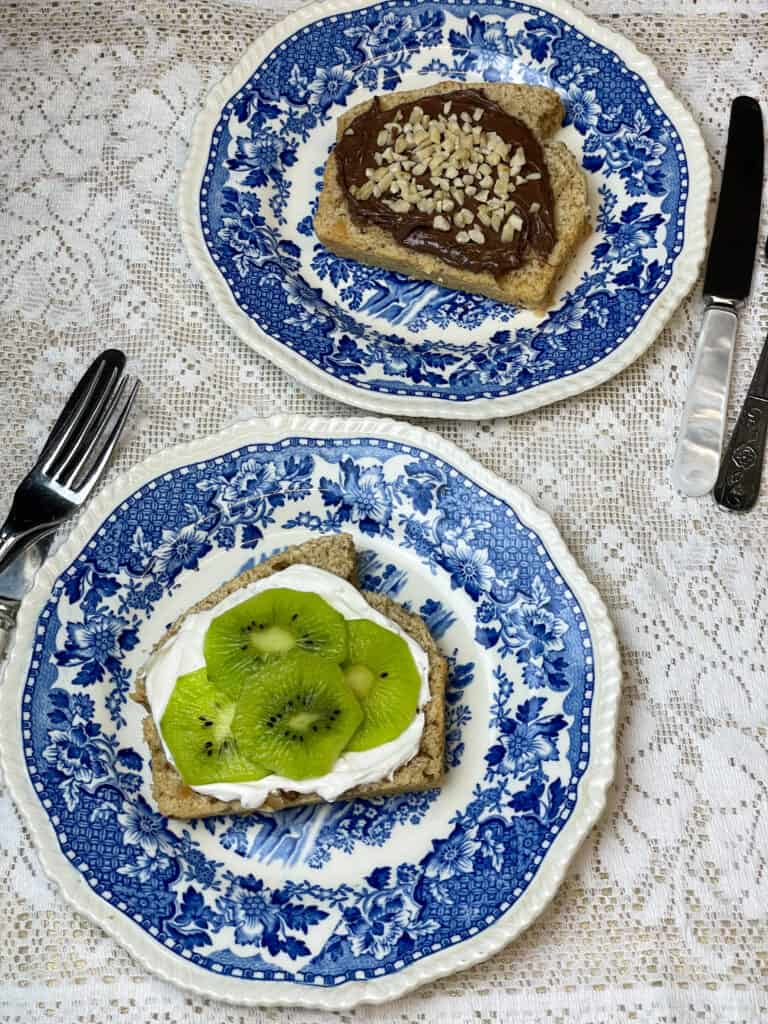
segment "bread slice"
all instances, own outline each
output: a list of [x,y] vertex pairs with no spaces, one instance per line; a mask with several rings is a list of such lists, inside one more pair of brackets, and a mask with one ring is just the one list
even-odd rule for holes
[[[399,625],[426,651],[429,662],[429,681],[431,698],[425,709],[425,725],[419,750],[415,757],[396,771],[392,779],[359,786],[341,795],[338,799],[370,798],[438,787],[442,783],[444,746],[444,698],[448,667],[423,621],[386,596],[363,592],[364,597],[372,607]],[[149,713],[143,720],[143,734],[151,755],[152,791],[160,813],[168,817],[191,819],[226,814],[247,814],[272,812],[290,807],[323,802],[320,796],[289,791],[274,792],[258,809],[246,808],[238,801],[222,801],[198,792],[185,785],[176,769],[166,758],[155,723]],[[226,583],[181,615],[155,646],[156,651],[175,634],[187,616],[210,608],[235,591],[294,564],[307,564],[334,573],[357,586],[355,546],[348,535],[338,534],[313,540],[290,548]],[[143,673],[139,675],[132,698],[148,709]]]
[[[319,239],[334,253],[373,266],[379,266],[414,278],[429,280],[446,287],[481,294],[499,301],[542,310],[551,302],[555,285],[574,255],[579,244],[591,231],[586,180],[577,160],[563,143],[546,141],[561,125],[564,111],[557,93],[544,87],[503,83],[462,83],[447,81],[425,88],[382,95],[378,99],[384,110],[428,96],[465,88],[477,90],[498,104],[509,114],[523,121],[542,143],[553,192],[556,242],[547,259],[535,258],[497,279],[491,273],[468,271],[452,265],[431,254],[412,250],[398,243],[387,231],[375,224],[360,226],[353,221],[338,175],[338,166],[333,150],[327,161],[314,226]],[[356,117],[369,107],[372,101],[365,101],[342,114],[337,121],[337,141]]]

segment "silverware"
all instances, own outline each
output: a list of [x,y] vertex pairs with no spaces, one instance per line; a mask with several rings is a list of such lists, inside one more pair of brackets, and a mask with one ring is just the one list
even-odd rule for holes
[[111,457],[138,391],[139,383],[123,373],[126,359],[122,352],[112,349],[106,351],[91,364],[59,416],[33,468],[16,490],[7,520],[0,529],[0,658],[6,650],[21,599],[33,573],[47,553],[56,528],[86,502]]
[[[724,457],[714,491],[715,501],[727,511],[748,512],[755,504],[759,496],[768,423],[768,336],[766,336],[754,375]],[[765,256],[768,261],[768,241],[766,241]]]
[[23,597],[32,584],[35,574],[45,560],[55,535],[55,528],[49,533],[40,537],[19,553],[10,563],[5,571],[0,574],[0,660],[4,657],[15,622],[19,606]]
[[689,496],[702,496],[711,490],[717,478],[724,435],[733,350],[738,321],[737,310],[749,294],[757,240],[762,188],[763,160],[763,127],[759,103],[750,97],[740,95],[732,103],[723,177],[714,229],[710,246],[703,289],[706,308],[698,341],[672,474],[674,487]]

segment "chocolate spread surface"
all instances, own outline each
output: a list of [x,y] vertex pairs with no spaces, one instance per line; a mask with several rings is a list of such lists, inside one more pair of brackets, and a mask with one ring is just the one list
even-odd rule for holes
[[476,90],[463,89],[429,96],[384,110],[377,97],[349,126],[335,146],[340,180],[353,220],[360,226],[373,223],[389,232],[402,246],[428,253],[464,270],[490,273],[497,277],[520,266],[532,256],[546,257],[555,243],[553,199],[549,176],[539,141],[524,123]]

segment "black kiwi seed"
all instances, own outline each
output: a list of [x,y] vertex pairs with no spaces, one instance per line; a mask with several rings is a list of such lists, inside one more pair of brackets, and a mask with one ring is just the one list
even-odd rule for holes
[[297,620],[299,616],[298,617],[298,613],[294,613],[291,618],[292,623],[293,622]]
[[380,678],[382,678],[383,679],[388,677],[389,673],[387,672],[384,672],[380,673]]

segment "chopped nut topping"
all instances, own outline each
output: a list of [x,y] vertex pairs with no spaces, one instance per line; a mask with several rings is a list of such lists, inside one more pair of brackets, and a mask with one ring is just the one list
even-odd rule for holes
[[[521,145],[510,145],[497,132],[484,130],[483,121],[486,111],[482,107],[456,112],[450,99],[430,115],[417,103],[406,116],[399,108],[376,134],[376,150],[370,156],[373,165],[364,169],[365,183],[350,186],[349,194],[361,204],[373,198],[398,214],[411,213],[414,209],[430,218],[427,224],[439,232],[455,232],[453,238],[458,245],[484,245],[490,234],[496,234],[495,245],[512,243],[523,229],[526,215],[540,212],[540,203],[518,198],[516,203],[516,190],[526,183],[540,180],[542,175],[534,162],[526,164],[526,155]],[[355,134],[349,127],[344,136]]]

